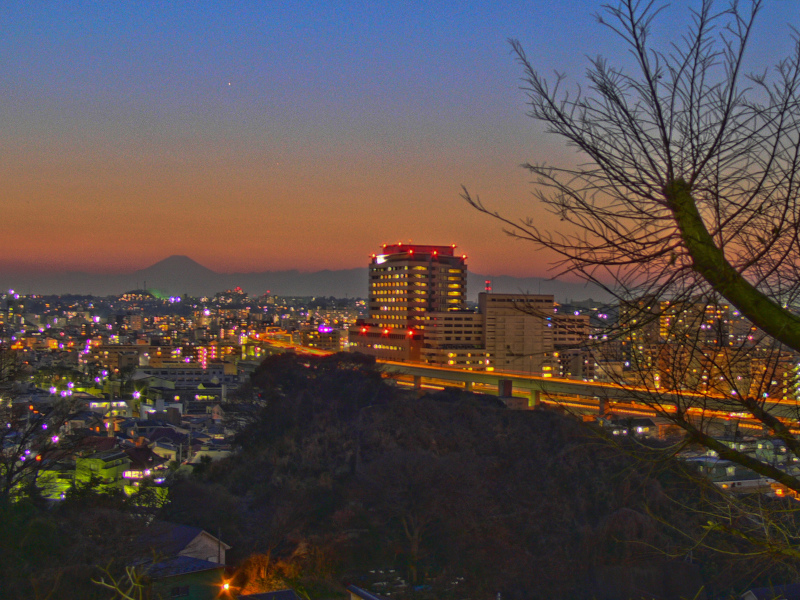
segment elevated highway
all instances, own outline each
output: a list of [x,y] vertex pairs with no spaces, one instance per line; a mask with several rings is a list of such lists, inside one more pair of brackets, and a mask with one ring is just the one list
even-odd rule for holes
[[[579,412],[603,413],[610,409],[617,413],[656,417],[655,402],[662,413],[674,413],[677,405],[685,407],[690,415],[720,419],[735,419],[744,422],[752,421],[754,428],[762,428],[761,424],[737,409],[735,396],[718,394],[703,394],[686,391],[674,391],[592,381],[582,381],[504,372],[468,371],[460,369],[405,362],[378,361],[386,375],[409,377],[418,390],[424,383],[452,387],[460,387],[468,391],[490,392],[510,400],[509,404],[517,408],[534,407],[540,403],[557,404]],[[767,399],[768,410],[792,426],[797,428],[800,405],[794,400]]]
[[378,361],[386,374],[413,376],[415,388],[421,386],[423,379],[453,383],[459,382],[466,390],[471,390],[478,384],[495,387],[499,396],[510,397],[519,391],[529,396],[533,406],[547,396],[569,396],[595,399],[597,401],[634,401],[639,397],[652,398],[654,392],[658,392],[664,401],[674,403],[680,397],[686,400],[702,398],[699,394],[693,399],[691,394],[679,394],[610,383],[572,380],[496,371],[468,371],[461,369],[407,362]]
[[[499,395],[513,408],[532,408],[541,403],[559,405],[576,412],[602,414],[610,410],[620,414],[655,417],[657,413],[653,405],[656,398],[662,413],[675,412],[677,404],[688,408],[687,413],[697,417],[740,421],[740,425],[753,429],[762,429],[763,425],[737,408],[735,396],[718,394],[702,394],[685,391],[673,391],[594,381],[582,381],[495,371],[468,371],[462,369],[410,362],[378,361],[385,375],[398,379],[418,389],[437,387],[454,387],[471,391]],[[800,434],[800,404],[794,400],[768,399],[766,408],[789,425],[795,433]],[[294,345],[290,342],[260,339],[260,343],[270,345],[281,350],[316,355],[328,355],[334,352]]]

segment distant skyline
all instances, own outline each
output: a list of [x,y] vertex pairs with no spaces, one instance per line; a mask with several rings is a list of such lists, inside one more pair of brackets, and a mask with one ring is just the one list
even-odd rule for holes
[[[547,276],[547,256],[503,234],[499,223],[467,207],[460,197],[461,184],[506,216],[532,216],[546,228],[556,223],[533,203],[528,175],[518,165],[527,161],[561,163],[574,159],[572,151],[525,116],[524,94],[519,90],[521,71],[509,52],[508,38],[520,38],[532,63],[545,73],[565,72],[571,85],[580,82],[589,56],[603,54],[616,63],[626,60],[624,48],[592,16],[602,3],[582,0],[557,5],[541,2],[474,3],[306,2],[3,2],[0,6],[0,174],[3,247],[0,272],[71,270],[116,273],[140,270],[172,254],[186,255],[220,274],[294,269],[309,271],[361,268],[382,243],[458,244],[473,272],[520,276]],[[750,52],[752,67],[762,70],[788,53],[791,25],[800,26],[800,5],[770,2],[760,16]],[[660,19],[668,23],[687,18],[686,7],[698,2],[673,2]]]
[[[368,270],[366,266],[341,270],[324,270],[304,273],[296,270],[273,271],[242,273],[218,273],[194,261],[189,257],[175,255],[142,269],[121,274],[93,274],[77,271],[45,274],[27,273],[9,275],[0,271],[0,295],[10,289],[20,295],[87,294],[102,296],[118,295],[131,290],[144,288],[162,297],[171,295],[210,296],[220,291],[237,287],[254,296],[270,293],[281,296],[313,296],[366,297],[368,292]],[[489,275],[468,271],[467,293],[470,300],[477,300],[478,294],[484,290],[486,276],[491,279],[494,291],[502,293],[551,293],[559,300],[579,299],[610,300],[609,295],[599,288],[582,283]]]

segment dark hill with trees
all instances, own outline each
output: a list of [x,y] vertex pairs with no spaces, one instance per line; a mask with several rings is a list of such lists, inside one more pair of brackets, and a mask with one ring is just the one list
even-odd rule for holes
[[[243,589],[260,591],[280,580],[325,588],[325,582],[350,582],[401,598],[505,598],[629,598],[645,591],[662,598],[703,597],[701,589],[718,591],[748,585],[764,573],[765,563],[755,558],[718,560],[697,547],[693,563],[685,561],[688,539],[707,534],[702,487],[661,454],[634,444],[625,450],[605,439],[600,431],[553,411],[510,412],[492,397],[445,391],[419,398],[386,382],[368,357],[351,354],[312,359],[288,354],[268,358],[252,377],[267,406],[240,436],[241,454],[207,467],[204,473],[176,488],[168,519],[221,530],[245,563],[238,580]],[[718,536],[721,545],[736,553],[737,545]]]
[[[510,411],[492,397],[449,391],[418,397],[384,379],[372,360],[356,353],[313,358],[287,354],[268,357],[253,375],[249,405],[236,416],[251,415],[238,438],[238,453],[223,461],[202,464],[189,476],[172,484],[169,504],[153,512],[138,500],[112,497],[81,488],[53,507],[38,498],[0,506],[5,535],[0,536],[0,573],[6,598],[108,598],[110,593],[90,581],[111,574],[124,575],[123,567],[139,561],[134,541],[163,521],[202,527],[234,547],[226,555],[236,571],[233,582],[236,593],[253,593],[291,587],[310,598],[345,598],[343,584],[354,584],[396,599],[519,599],[724,598],[753,586],[792,581],[797,575],[794,555],[782,553],[785,544],[771,544],[782,531],[764,531],[763,523],[737,506],[725,504],[726,495],[686,473],[662,451],[629,441],[613,443],[598,429],[551,410]],[[794,527],[795,511],[789,508],[782,516],[788,531]],[[757,497],[759,512],[767,501]],[[794,503],[774,505],[781,510]]]

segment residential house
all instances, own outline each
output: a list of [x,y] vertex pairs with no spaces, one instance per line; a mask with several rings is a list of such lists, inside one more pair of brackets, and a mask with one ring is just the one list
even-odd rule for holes
[[123,487],[123,473],[130,468],[131,460],[124,451],[114,449],[89,454],[85,456],[79,456],[76,460],[75,483],[84,483],[97,482],[101,488],[110,489]]
[[291,588],[282,590],[251,594],[239,595],[238,599],[255,600],[300,600],[300,598]]
[[367,591],[354,585],[349,585],[347,589],[349,593],[349,600],[390,600],[387,598]]
[[188,526],[162,522],[151,525],[143,538],[138,541],[142,555],[152,557],[144,563],[144,570],[153,581],[153,596],[178,600],[215,600],[225,596],[227,579],[225,571],[226,552],[231,547],[202,529]]
[[170,523],[156,523],[152,528],[147,537],[143,541],[145,548],[159,556],[171,557],[176,556],[187,556],[224,565],[226,558],[226,551],[231,547],[216,537],[200,528]]
[[152,580],[154,597],[176,600],[216,600],[223,597],[226,582],[225,565],[188,556],[175,556],[153,563],[144,570]]
[[755,588],[748,590],[741,596],[741,600],[800,600],[800,583],[794,583],[790,584],[760,588]]

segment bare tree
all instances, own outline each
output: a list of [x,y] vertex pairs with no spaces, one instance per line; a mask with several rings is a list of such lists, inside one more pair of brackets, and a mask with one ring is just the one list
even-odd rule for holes
[[[575,274],[605,287],[620,300],[619,342],[628,346],[631,371],[668,373],[669,386],[651,376],[632,382],[631,377],[621,377],[637,398],[684,429],[689,438],[800,493],[800,477],[721,442],[709,433],[709,416],[726,411],[741,413],[780,439],[794,455],[800,456],[800,443],[791,430],[798,417],[797,402],[771,394],[778,373],[800,353],[800,316],[796,309],[800,285],[800,38],[793,36],[793,51],[772,69],[751,75],[744,70],[745,55],[763,0],[729,4],[720,10],[708,0],[691,12],[691,25],[665,49],[653,48],[649,37],[661,11],[652,1],[626,0],[605,7],[598,20],[619,38],[635,64],[632,69],[614,67],[602,56],[589,61],[588,86],[567,92],[563,75],[547,80],[531,65],[519,41],[510,42],[523,71],[530,116],[577,150],[583,162],[577,166],[560,167],[537,163],[523,165],[534,176],[538,203],[561,218],[564,228],[556,233],[538,228],[535,219],[500,215],[465,190],[464,197],[474,207],[503,221],[511,234],[558,253],[557,272]],[[705,330],[709,310],[728,308],[751,329],[734,345],[732,332],[711,341],[684,325],[692,306],[703,307],[696,324]],[[642,332],[648,323],[657,329],[652,340]]]
[[0,346],[0,503],[25,493],[27,487],[36,484],[37,477],[43,468],[51,468],[68,457],[74,449],[75,440],[66,441],[61,439],[61,431],[69,416],[75,409],[75,403],[68,398],[60,398],[46,406],[14,404],[15,388],[19,373],[19,358],[13,350]]

